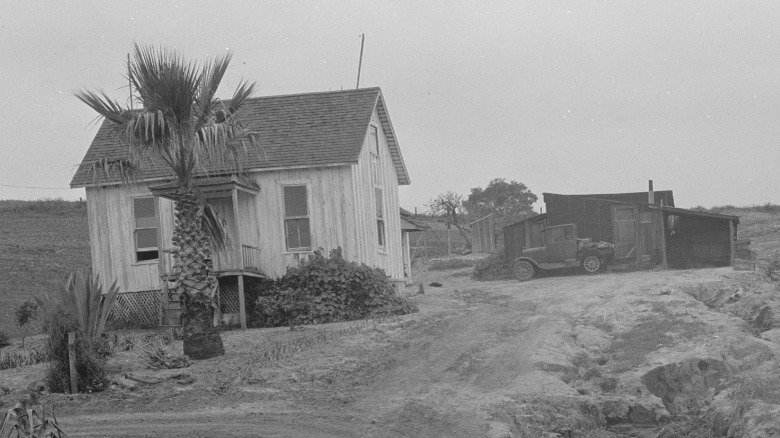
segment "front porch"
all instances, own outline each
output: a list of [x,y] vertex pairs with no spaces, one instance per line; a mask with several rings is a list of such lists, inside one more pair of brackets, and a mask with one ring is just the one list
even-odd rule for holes
[[[242,329],[246,329],[246,310],[244,292],[244,277],[267,278],[262,269],[262,254],[259,244],[260,240],[256,206],[256,195],[261,191],[256,182],[245,177],[234,175],[198,178],[195,182],[197,189],[206,199],[209,204],[225,222],[228,246],[214,251],[212,255],[213,271],[218,279],[236,277],[238,310]],[[181,311],[179,300],[169,290],[174,283],[177,273],[173,272],[175,252],[174,248],[162,248],[159,259],[159,275],[163,297],[162,313],[160,317],[160,325],[178,324],[178,316]],[[172,199],[178,187],[174,182],[149,188],[155,196]]]

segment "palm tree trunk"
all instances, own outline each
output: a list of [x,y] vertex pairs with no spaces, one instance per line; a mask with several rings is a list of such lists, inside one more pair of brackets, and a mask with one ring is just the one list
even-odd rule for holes
[[184,311],[181,318],[183,329],[184,354],[194,359],[205,359],[224,354],[224,347],[218,331],[213,327],[214,299],[217,283],[213,270],[211,243],[206,230],[201,226],[200,207],[198,200],[191,190],[180,187],[175,194],[175,217],[176,221],[172,240],[177,249],[175,257],[175,271],[178,272],[177,288]]

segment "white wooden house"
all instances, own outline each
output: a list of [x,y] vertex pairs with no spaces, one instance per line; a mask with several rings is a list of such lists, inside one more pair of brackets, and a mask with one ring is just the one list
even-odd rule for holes
[[[382,268],[395,281],[404,282],[404,260],[399,209],[398,186],[411,183],[380,88],[253,98],[246,102],[239,115],[245,126],[256,133],[258,145],[245,152],[241,174],[213,171],[198,180],[198,187],[228,222],[232,246],[214,255],[215,271],[220,278],[222,307],[227,312],[238,311],[237,304],[242,304],[244,279],[282,276],[286,269],[320,247],[326,253],[340,246],[346,259]],[[129,156],[123,135],[110,122],[104,121],[71,182],[71,188],[84,187],[86,191],[93,271],[106,283],[116,279],[121,292],[119,311],[148,322],[157,318],[165,300],[161,291],[172,264],[170,253],[174,222],[172,201],[166,197],[172,190],[170,174],[158,158],[148,157],[136,172],[132,183],[127,183],[117,174],[104,175],[90,171],[94,162],[107,157],[113,159]]]

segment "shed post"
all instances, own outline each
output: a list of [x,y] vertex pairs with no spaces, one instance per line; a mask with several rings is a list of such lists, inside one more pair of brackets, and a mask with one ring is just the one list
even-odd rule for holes
[[660,221],[660,247],[661,253],[662,267],[666,269],[668,266],[667,258],[666,237],[666,217],[663,211],[659,211]]
[[734,266],[735,262],[736,242],[736,235],[735,228],[733,220],[729,220],[729,231],[730,253],[730,266]]
[[239,315],[241,327],[244,331],[247,329],[246,315],[245,296],[244,282],[244,278],[243,274],[238,274],[238,284],[239,306]]
[[156,194],[154,197],[156,221],[157,228],[156,230],[158,250],[158,277],[161,283],[160,298],[158,309],[158,319],[161,326],[164,324],[165,309],[168,305],[168,291],[167,278],[164,277],[166,273],[164,247],[161,215],[159,211],[160,209],[160,197]]

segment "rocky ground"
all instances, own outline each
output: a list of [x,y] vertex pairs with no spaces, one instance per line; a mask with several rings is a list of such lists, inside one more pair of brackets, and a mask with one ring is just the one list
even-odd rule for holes
[[[132,437],[153,436],[364,437],[700,437],[709,436],[762,437],[780,435],[780,385],[778,303],[778,285],[759,273],[734,271],[730,268],[543,277],[523,284],[514,281],[474,282],[465,270],[427,272],[420,280],[427,284],[440,281],[444,287],[426,287],[425,294],[415,296],[421,312],[396,318],[290,329],[259,329],[225,332],[226,357],[198,362],[182,370],[153,371],[144,369],[136,353],[143,348],[139,333],[135,349],[111,358],[114,385],[103,393],[72,396],[45,394],[43,400],[55,408],[60,425],[72,436]],[[0,372],[1,409],[6,408],[44,375],[45,364]],[[167,348],[180,351],[182,345],[174,341]]]

